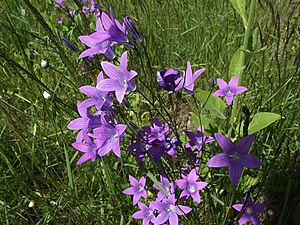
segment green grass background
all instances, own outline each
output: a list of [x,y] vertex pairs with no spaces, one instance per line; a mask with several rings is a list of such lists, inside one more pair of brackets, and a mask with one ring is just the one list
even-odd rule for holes
[[[42,1],[34,0],[30,1],[40,14],[39,18],[22,0],[2,0],[0,7],[0,169],[0,224],[139,224],[130,217],[138,208],[131,205],[131,198],[122,194],[122,190],[128,187],[127,174],[135,175],[138,169],[134,160],[123,150],[124,158],[118,159],[111,154],[93,163],[89,162],[76,166],[79,155],[71,145],[75,140],[75,133],[67,129],[67,124],[76,117],[76,101],[85,99],[78,89],[81,86],[94,84],[100,68],[99,57],[88,67],[83,67],[83,61],[78,59],[78,54],[72,53],[59,41],[63,36],[77,45],[81,51],[85,49],[77,37],[88,33],[87,29],[94,30],[95,22],[92,16],[85,19],[77,15],[74,20],[67,17],[63,24],[57,24],[56,20],[59,15],[64,16],[64,12],[53,7],[53,2],[49,0]],[[258,133],[251,151],[262,159],[264,165],[261,170],[254,186],[254,193],[258,195],[257,201],[268,205],[267,209],[261,214],[262,224],[294,224],[293,217],[299,213],[295,208],[300,201],[299,128],[300,48],[299,17],[300,5],[299,1],[290,1],[260,0],[257,5],[254,25],[256,32],[249,46],[254,52],[264,47],[266,49],[247,58],[243,84],[249,89],[243,102],[249,108],[253,115],[258,112],[273,112],[281,115],[282,119]],[[154,91],[160,91],[155,81],[155,70],[172,67],[183,70],[185,62],[190,60],[194,68],[206,67],[206,73],[197,80],[197,87],[208,90],[209,79],[221,77],[229,81],[228,72],[231,58],[243,42],[244,30],[241,19],[228,0],[128,0],[102,1],[104,11],[112,7],[115,17],[120,20],[126,14],[130,15],[144,38],[144,44],[152,66],[153,77],[149,76],[151,70],[145,72],[140,66],[147,68],[147,63],[141,64],[138,58],[132,58],[129,67],[138,71],[140,79],[149,84]],[[181,218],[182,224],[234,224],[239,215],[230,208],[227,194],[231,185],[225,182],[223,191],[216,193],[215,197],[226,203],[221,205],[211,197],[210,193],[203,193],[202,202],[187,219]],[[142,113],[149,108],[146,104],[139,103],[138,96],[132,95],[133,105],[145,123],[152,123],[151,119]],[[40,66],[41,59],[47,60],[50,66],[45,69]],[[51,93],[52,99],[46,100],[42,95],[45,90]],[[34,207],[28,208],[29,201],[34,201]],[[235,198],[234,203],[240,202],[242,198]],[[246,1],[247,11],[251,1]],[[149,90],[141,90],[150,96]],[[67,5],[75,5],[72,0]],[[225,220],[226,211],[230,213]],[[129,140],[122,143],[128,144]]]

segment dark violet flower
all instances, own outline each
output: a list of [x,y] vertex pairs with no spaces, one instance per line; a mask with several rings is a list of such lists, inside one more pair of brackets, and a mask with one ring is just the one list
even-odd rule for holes
[[137,41],[142,41],[142,38],[138,32],[134,24],[130,18],[130,17],[126,15],[123,19],[123,22],[127,29],[131,32],[135,39],[139,40]]
[[124,97],[126,91],[130,90],[131,91],[135,90],[135,86],[132,80],[133,77],[137,75],[137,72],[132,70],[130,71],[127,70],[127,51],[126,51],[121,55],[120,64],[120,68],[119,68],[111,63],[105,61],[101,62],[101,65],[104,71],[109,77],[108,79],[104,79],[100,81],[97,85],[97,89],[103,91],[115,91],[116,96],[117,100],[121,103]]
[[[104,41],[95,39],[90,36],[86,35],[84,36],[80,36],[78,37],[81,41],[83,43],[89,47],[91,47],[90,48],[82,52],[79,56],[79,58],[83,58],[88,56],[92,56],[96,54],[103,54],[108,58],[114,58],[114,53],[109,42],[110,41]],[[98,19],[96,25],[96,31],[99,32],[103,31],[104,32],[100,19]],[[108,37],[108,35],[106,34],[102,34],[105,35]]]
[[106,121],[105,117],[102,117],[102,126],[93,130],[93,134],[90,134],[90,136],[95,138],[98,140],[104,142],[98,151],[99,156],[103,156],[107,154],[110,150],[113,150],[114,154],[119,157],[120,157],[121,153],[120,152],[120,139],[125,131],[126,127],[126,125],[121,124],[117,124],[114,126]]
[[169,195],[175,194],[176,187],[172,182],[171,184],[163,172],[160,176],[161,183],[160,181],[161,186],[165,189],[165,190],[168,194],[168,196],[166,196],[162,190],[155,184],[152,186],[159,191],[157,195],[156,201],[161,201],[163,199],[167,199]]
[[57,19],[57,23],[62,24],[64,20],[63,18],[59,17]]
[[175,90],[177,91],[178,90],[182,88],[184,88],[189,94],[193,94],[194,90],[194,83],[195,81],[198,77],[200,75],[205,71],[205,68],[197,70],[193,74],[190,62],[188,60],[187,64],[187,68],[185,72],[184,71],[183,76],[181,79],[177,80],[176,84],[178,84]]
[[180,72],[172,68],[170,68],[167,70],[157,71],[156,79],[160,86],[170,93],[174,92],[176,87],[176,79],[177,81],[180,77]]
[[88,7],[84,6],[83,6],[82,10],[84,14],[89,14],[90,12]]
[[170,225],[178,225],[178,215],[181,216],[188,213],[192,210],[190,207],[180,205],[176,205],[176,201],[174,193],[167,198],[168,199],[161,201],[163,202],[156,201],[151,203],[151,205],[159,211],[159,214],[154,221],[154,224],[162,224],[169,220]]
[[58,7],[64,8],[65,7],[63,3],[63,0],[56,0],[54,1],[55,3],[56,4],[53,6]]
[[235,186],[237,185],[240,179],[242,172],[242,167],[252,168],[256,168],[262,165],[261,161],[255,156],[247,153],[249,150],[254,140],[255,135],[251,135],[247,136],[242,139],[235,145],[231,140],[224,136],[220,134],[216,133],[215,138],[218,143],[224,152],[214,156],[205,164],[209,167],[213,167],[215,168],[228,166],[228,171],[232,185]]
[[194,169],[187,175],[189,176],[181,176],[185,179],[176,180],[176,183],[179,188],[183,190],[183,191],[180,196],[180,198],[186,199],[190,196],[198,203],[200,203],[200,196],[199,191],[206,187],[208,183],[204,182],[197,182],[197,181],[199,177],[197,174],[197,173],[196,169]]
[[74,52],[78,52],[79,51],[77,47],[71,42],[67,39],[65,38],[61,38],[62,43],[66,46],[72,51]]
[[84,132],[83,133],[83,138],[85,141],[85,143],[80,142],[76,142],[72,144],[73,147],[78,150],[84,153],[77,162],[76,164],[79,165],[89,160],[94,161],[96,160],[97,156],[97,152],[102,143],[101,141],[97,140],[94,142],[92,142],[88,135]]
[[95,117],[90,114],[87,110],[87,108],[83,107],[80,101],[78,101],[77,104],[77,108],[79,113],[81,117],[73,120],[67,125],[68,129],[73,130],[81,130],[79,129],[87,130],[92,128],[96,128],[101,126],[102,124],[101,118]]
[[185,131],[186,135],[188,136],[190,140],[186,145],[187,149],[188,148],[195,146],[199,151],[201,151],[203,143],[208,143],[214,141],[214,138],[210,136],[204,136],[204,127],[202,126],[201,125],[198,129],[196,134],[193,133],[189,131]]
[[154,215],[154,209],[152,205],[150,203],[150,206],[148,207],[144,204],[140,202],[138,202],[138,205],[141,210],[133,214],[132,217],[136,219],[143,219],[142,225],[148,225],[150,221],[151,222],[153,223],[153,221],[157,218]]
[[238,84],[238,76],[234,76],[229,82],[229,84],[227,84],[224,80],[219,78],[217,79],[217,83],[220,89],[213,93],[213,96],[225,96],[226,101],[228,105],[232,105],[231,104],[235,95],[245,92],[245,91],[249,89],[246,88],[241,86],[237,86]]
[[266,205],[264,204],[253,204],[251,198],[247,198],[247,201],[245,205],[241,204],[236,204],[232,206],[234,209],[242,213],[242,215],[238,222],[239,224],[240,225],[246,224],[249,220],[255,225],[260,225],[260,221],[257,215],[259,212],[263,211],[266,207]]
[[129,175],[129,179],[132,186],[128,188],[123,191],[123,194],[132,195],[133,195],[133,205],[136,205],[141,197],[146,198],[148,197],[145,189],[146,179],[146,178],[142,176],[138,182],[133,176]]
[[151,131],[149,138],[149,142],[151,142],[155,140],[164,141],[166,138],[165,134],[169,131],[169,126],[167,125],[163,126],[158,118],[154,118],[154,122],[152,127],[150,127]]

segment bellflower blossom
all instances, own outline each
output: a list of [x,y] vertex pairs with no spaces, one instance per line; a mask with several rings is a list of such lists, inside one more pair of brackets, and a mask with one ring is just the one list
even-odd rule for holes
[[214,138],[210,136],[204,136],[204,128],[205,127],[201,126],[197,129],[197,133],[195,134],[189,131],[185,131],[186,135],[188,136],[190,140],[186,145],[187,149],[188,148],[195,146],[197,149],[197,150],[201,151],[203,143],[208,143],[214,141]]
[[121,153],[120,152],[120,139],[125,131],[126,127],[126,125],[120,124],[116,124],[115,126],[107,122],[107,120],[105,116],[103,116],[102,119],[102,126],[98,128],[94,129],[92,134],[89,134],[90,136],[95,138],[98,140],[103,142],[102,146],[99,148],[98,153],[101,157],[105,155],[111,150],[113,150],[114,154],[118,157],[120,157]]
[[53,6],[58,7],[65,8],[64,3],[63,5],[63,0],[56,0],[54,1],[55,5]]
[[161,87],[170,93],[174,92],[176,87],[176,82],[180,77],[180,72],[172,68],[170,68],[167,70],[157,71],[156,77],[157,81]]
[[249,89],[246,88],[241,86],[237,86],[238,84],[238,76],[234,76],[229,82],[229,84],[227,84],[224,80],[219,78],[217,79],[217,83],[220,89],[213,93],[213,96],[225,96],[226,101],[228,105],[232,105],[231,104],[235,95],[245,92],[245,91]]
[[150,204],[148,208],[145,204],[141,203],[143,202],[138,202],[138,206],[141,210],[137,212],[136,212],[131,216],[136,219],[141,219],[143,220],[142,224],[144,225],[148,225],[150,221],[151,222],[153,223],[156,218],[154,215],[154,207]]
[[108,79],[104,79],[99,82],[96,86],[98,90],[103,91],[115,91],[116,96],[117,100],[121,103],[124,97],[126,91],[132,91],[136,88],[132,80],[133,77],[137,75],[137,72],[132,70],[130,71],[127,70],[127,51],[126,51],[121,55],[120,62],[120,68],[119,68],[111,63],[105,61],[101,62],[101,65],[104,71],[109,77]]
[[166,138],[165,134],[169,131],[169,126],[167,125],[163,126],[158,118],[154,118],[154,122],[152,127],[150,127],[151,131],[149,138],[150,143],[151,142],[155,140],[164,141]]
[[182,194],[181,192],[180,198],[186,199],[190,196],[198,203],[200,203],[200,196],[199,191],[207,186],[207,183],[205,182],[198,182],[196,181],[200,178],[198,177],[196,169],[193,169],[188,175],[188,176],[181,175],[185,179],[176,180],[176,183],[179,188],[183,190]]
[[162,224],[166,222],[167,221],[169,221],[170,225],[178,225],[178,216],[183,216],[181,215],[188,214],[192,209],[189,207],[180,205],[176,205],[176,199],[174,194],[172,194],[166,199],[161,202],[157,201],[151,203],[151,205],[159,211],[159,214],[154,221],[154,224]]
[[255,156],[247,153],[249,150],[254,140],[255,136],[251,135],[247,136],[242,139],[235,145],[231,140],[224,136],[220,134],[216,133],[215,138],[218,143],[224,152],[214,156],[205,164],[209,167],[213,167],[215,168],[228,166],[228,171],[232,185],[235,187],[238,183],[240,179],[242,172],[242,167],[252,168],[256,168],[262,165],[261,161]]
[[132,186],[128,188],[123,191],[123,194],[132,195],[133,195],[133,205],[136,205],[141,197],[146,198],[148,197],[145,189],[146,179],[146,178],[142,176],[138,182],[133,176],[129,175],[129,179]]
[[[103,55],[107,58],[114,58],[114,53],[111,47],[112,45],[107,41],[99,40],[91,37],[91,35],[86,35],[82,36],[79,36],[80,41],[89,47],[91,47],[90,48],[82,52],[79,56],[79,58],[83,58],[88,56],[92,56],[98,54],[105,54]],[[104,32],[103,26],[102,25],[100,19],[98,19],[96,23],[96,32]],[[109,37],[107,34],[106,37]]]
[[232,206],[234,209],[242,213],[242,215],[238,222],[239,224],[240,225],[246,224],[249,220],[255,225],[260,225],[260,221],[257,215],[259,212],[263,211],[266,207],[266,205],[264,204],[253,204],[252,200],[251,198],[247,198],[246,203],[245,205],[241,204],[236,204]]
[[187,64],[187,68],[185,72],[183,73],[183,77],[180,79],[176,81],[177,86],[175,90],[176,91],[182,88],[184,88],[189,94],[193,94],[194,90],[194,83],[195,81],[198,77],[200,75],[205,71],[205,68],[197,70],[193,74],[190,62],[188,60]]
[[126,15],[123,19],[123,22],[127,29],[132,33],[133,37],[139,41],[142,41],[142,38],[138,32],[134,24],[130,18],[130,17]]
[[177,186],[169,181],[164,173],[161,173],[160,178],[161,182],[160,183],[161,185],[168,194],[168,196],[166,196],[162,190],[155,184],[152,186],[159,191],[157,195],[156,201],[161,201],[163,199],[167,199],[169,195],[175,194],[176,187]]

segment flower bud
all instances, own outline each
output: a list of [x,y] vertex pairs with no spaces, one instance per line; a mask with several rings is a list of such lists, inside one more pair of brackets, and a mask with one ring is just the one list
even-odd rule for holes
[[209,82],[209,86],[212,90],[213,89],[215,85],[214,80],[214,78],[211,78]]
[[46,60],[42,59],[40,64],[42,68],[47,68],[48,66],[48,62]]
[[62,43],[70,49],[70,50],[74,52],[78,52],[79,51],[77,47],[67,39],[65,38],[61,38]]
[[130,16],[125,16],[123,19],[123,21],[126,27],[138,41],[142,41],[142,38],[138,32],[134,24],[130,18],[128,17]]

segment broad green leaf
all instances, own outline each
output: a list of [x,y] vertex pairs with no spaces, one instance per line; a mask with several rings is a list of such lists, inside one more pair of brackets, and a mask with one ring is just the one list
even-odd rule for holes
[[244,51],[243,53],[242,48],[239,48],[235,53],[232,58],[231,61],[229,68],[229,77],[232,78],[234,76],[239,76],[240,73],[242,69],[243,65],[243,57]]
[[[195,126],[198,130],[198,128],[200,125],[201,123],[204,127],[205,128],[210,126],[208,125],[215,123],[210,119],[205,116],[201,115],[200,114],[200,119],[199,117],[196,113],[192,112],[192,118]],[[201,122],[200,124],[200,120],[201,118]]]
[[230,0],[230,1],[234,8],[241,17],[243,21],[243,24],[246,29],[247,25],[247,17],[245,4],[245,0]]
[[281,116],[275,113],[266,112],[263,112],[255,114],[250,124],[249,125],[248,133],[251,134],[255,133],[261,130],[278,120],[281,119]]
[[195,93],[195,97],[203,104],[205,104],[205,108],[206,108],[212,112],[215,116],[220,118],[222,119],[226,119],[226,118],[223,113],[226,107],[226,104],[221,99],[221,98],[210,95],[210,92],[199,89],[196,89]]

